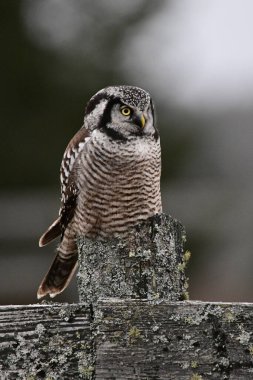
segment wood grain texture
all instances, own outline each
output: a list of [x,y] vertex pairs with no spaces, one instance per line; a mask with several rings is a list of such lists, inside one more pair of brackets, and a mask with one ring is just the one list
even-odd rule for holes
[[113,299],[99,300],[94,311],[82,304],[56,304],[21,306],[0,306],[0,378],[29,380],[42,379],[50,380],[59,379],[101,379],[133,380],[160,379],[165,380],[180,379],[185,380],[218,379],[247,380],[253,378],[253,304],[212,303],[188,301],[176,302],[165,301],[157,302],[145,300]]
[[97,340],[96,379],[115,379],[119,380],[128,379],[195,380],[206,379],[253,379],[253,304],[235,304],[188,302],[172,302],[164,301],[158,304],[145,301],[118,301],[113,302],[107,301],[101,302],[99,310],[102,316],[102,323],[99,327],[100,335]]

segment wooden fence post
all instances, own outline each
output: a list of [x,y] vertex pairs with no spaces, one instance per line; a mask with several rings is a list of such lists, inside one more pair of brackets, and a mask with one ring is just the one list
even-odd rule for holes
[[80,301],[92,304],[99,299],[111,297],[157,300],[168,300],[175,301],[187,299],[187,280],[184,269],[188,258],[188,253],[184,254],[185,231],[182,225],[177,221],[168,216],[161,214],[150,218],[133,229],[128,239],[117,238],[104,241],[85,238],[79,238],[79,260],[78,289]]
[[134,230],[127,242],[116,238],[105,242],[79,238],[80,267],[78,277],[78,284],[81,302],[77,304],[60,304],[44,302],[36,305],[0,307],[0,380],[67,380],[72,379],[101,380],[201,380],[210,379],[249,380],[253,378],[253,304],[239,303],[216,303],[193,301],[180,301],[186,297],[187,281],[184,271],[189,256],[184,250],[185,232],[180,223],[165,215],[161,215],[149,219]]

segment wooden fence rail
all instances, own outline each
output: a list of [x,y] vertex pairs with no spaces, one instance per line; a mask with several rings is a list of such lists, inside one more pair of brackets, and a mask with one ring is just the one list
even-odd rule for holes
[[20,379],[24,380],[43,379],[125,379],[185,379],[189,380],[212,379],[253,379],[253,304],[211,303],[188,301],[175,302],[167,301],[157,302],[145,300],[130,300],[108,299],[99,301],[94,312],[87,306],[80,304],[54,304],[19,306],[1,306],[0,311],[0,367],[1,379]]

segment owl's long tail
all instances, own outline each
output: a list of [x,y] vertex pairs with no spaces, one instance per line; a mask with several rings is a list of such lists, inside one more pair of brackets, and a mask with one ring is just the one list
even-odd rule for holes
[[75,271],[77,267],[77,253],[68,259],[64,259],[57,254],[48,272],[42,281],[39,287],[37,294],[37,298],[40,299],[48,294],[52,298],[62,292],[68,285],[72,278]]
[[65,235],[62,240],[62,241],[57,249],[57,254],[48,272],[42,281],[39,287],[37,294],[37,298],[39,299],[47,295],[48,295],[52,298],[63,291],[67,287],[73,276],[77,268],[78,264],[77,260],[78,256],[76,244],[75,239],[71,238]]

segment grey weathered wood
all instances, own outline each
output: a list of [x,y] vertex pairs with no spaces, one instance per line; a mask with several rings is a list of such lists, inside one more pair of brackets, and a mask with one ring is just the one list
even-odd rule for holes
[[78,290],[80,302],[94,303],[100,298],[114,297],[123,298],[165,299],[175,301],[187,298],[187,279],[185,273],[186,256],[184,252],[185,231],[181,223],[164,214],[160,214],[150,218],[132,229],[127,239],[111,239],[103,240],[83,238],[78,239],[79,253]]
[[92,368],[93,353],[91,358],[90,353],[93,343],[91,337],[90,325],[91,319],[90,310],[83,305],[75,304],[71,305],[63,304],[45,304],[43,305],[15,306],[4,306],[0,307],[0,379],[14,379],[30,380],[41,379],[78,379],[80,374],[84,375],[92,372]]
[[37,379],[54,380],[84,379],[95,380],[148,380],[185,380],[217,379],[246,380],[253,379],[253,304],[209,303],[189,301],[178,301],[186,296],[187,280],[184,271],[188,257],[183,248],[185,233],[181,224],[168,216],[160,215],[149,219],[132,231],[130,238],[126,241],[115,239],[104,241],[96,241],[79,238],[79,287],[80,299],[85,302],[71,305],[50,303],[46,304],[25,306],[0,306],[0,380],[11,379],[33,380]]
[[106,299],[98,301],[94,315],[91,309],[82,304],[54,304],[23,306],[0,306],[0,379],[20,379],[24,380],[47,379],[111,379],[124,380],[140,379],[185,380],[216,379],[247,380],[253,378],[253,304],[211,303],[188,301],[176,302],[162,301]]
[[101,302],[99,311],[102,316],[102,323],[99,327],[100,334],[97,339],[96,379],[114,379],[114,375],[117,380],[130,379],[183,379],[191,380],[210,379],[253,379],[253,304],[225,304],[193,302],[163,302],[158,304],[141,301],[108,301]]

